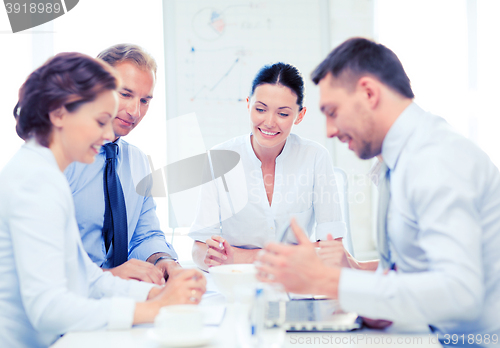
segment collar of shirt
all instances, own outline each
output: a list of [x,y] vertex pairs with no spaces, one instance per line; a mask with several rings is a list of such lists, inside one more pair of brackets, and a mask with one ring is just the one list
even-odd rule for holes
[[32,139],[27,140],[23,146],[39,154],[44,158],[53,166],[59,169],[59,167],[56,159],[54,155],[51,150],[47,147],[41,145],[37,142],[35,138],[30,138]]
[[[120,136],[115,142],[118,146],[117,153],[117,159],[120,154],[120,147],[123,145],[122,140]],[[101,146],[100,153],[101,154],[105,156],[105,150],[103,146]],[[104,141],[103,145],[105,145],[112,142],[113,141]]]
[[412,135],[422,119],[421,116],[424,112],[417,104],[413,102],[404,110],[391,127],[383,140],[382,149],[382,156],[384,161],[392,172],[395,168],[399,157],[408,140]]
[[375,161],[373,162],[372,166],[368,172],[367,174],[370,179],[374,184],[376,186],[378,186],[379,181],[381,173],[382,166],[382,162],[379,159],[375,157]]
[[[253,135],[252,131],[247,138],[246,147],[249,157],[254,162],[260,166],[262,164],[261,162],[256,155],[252,146],[251,140],[251,136]],[[289,150],[287,149],[291,146],[287,145],[292,141],[293,138],[289,136],[293,133],[290,133],[290,134],[287,138],[284,146],[282,150],[278,156],[276,158],[275,163],[282,161],[282,159],[286,157]]]

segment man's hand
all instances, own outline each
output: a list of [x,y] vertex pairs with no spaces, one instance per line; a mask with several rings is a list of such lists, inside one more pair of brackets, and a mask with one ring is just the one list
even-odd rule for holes
[[[234,264],[234,258],[235,250],[226,240],[219,236],[214,235],[211,239],[206,240],[207,249],[206,254],[204,260],[206,266],[211,267],[220,265],[225,264]],[[220,248],[220,244],[222,241],[222,248]]]
[[158,290],[153,288],[150,292],[148,299],[159,304],[159,307],[170,305],[183,304],[198,304],[206,290],[206,279],[200,271],[193,269],[186,269],[174,275],[171,274],[168,282],[162,289]]
[[[182,268],[178,263],[172,260],[171,260],[164,259],[159,261],[156,265],[163,273],[166,281],[167,286],[168,285],[179,275],[186,272],[191,272],[191,270]],[[198,274],[202,275],[201,273]]]
[[111,272],[115,276],[117,276],[123,279],[133,279],[161,285],[165,284],[165,280],[163,274],[159,269],[148,262],[141,261],[136,259],[132,259],[115,268],[107,269],[102,270]]
[[147,261],[153,264],[156,262],[155,268],[156,266],[163,275],[166,282],[172,276],[183,270],[179,263],[173,260],[169,259],[163,259],[156,261],[162,256],[167,256],[167,254],[159,253],[150,256]]
[[256,264],[258,271],[257,278],[259,281],[272,283],[276,282],[284,285],[286,291],[305,294],[325,295],[332,298],[337,298],[338,290],[338,280],[340,276],[340,269],[327,267],[320,259],[316,253],[314,246],[298,225],[292,218],[291,227],[299,244],[295,246],[274,243],[270,243],[258,254]]
[[348,254],[343,245],[341,239],[337,240],[333,239],[332,234],[327,234],[327,240],[318,242],[318,247],[321,249],[318,249],[317,253],[319,257],[327,266],[332,267],[350,267],[348,259]]

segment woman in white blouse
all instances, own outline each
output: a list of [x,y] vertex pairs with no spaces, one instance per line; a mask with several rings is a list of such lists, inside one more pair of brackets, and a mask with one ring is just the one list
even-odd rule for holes
[[67,182],[62,172],[73,161],[91,163],[104,141],[113,139],[112,121],[117,111],[117,94],[118,76],[108,64],[78,53],[63,53],[53,57],[29,76],[19,91],[19,101],[14,111],[17,134],[27,141],[0,173],[0,340],[2,347],[47,347],[67,331],[103,329],[123,329],[137,323],[152,322],[160,307],[171,304],[197,303],[205,289],[205,280],[199,271],[188,271],[168,281],[166,286],[160,287],[147,283],[121,279],[103,271],[90,260],[82,245],[76,221],[72,196]]
[[[195,240],[192,253],[194,261],[202,269],[221,264],[238,263],[252,263],[258,251],[269,241],[276,241],[286,229],[293,216],[311,237],[316,223],[316,240],[326,240],[329,233],[335,238],[343,238],[346,228],[342,219],[334,173],[329,153],[324,147],[315,142],[301,138],[291,132],[293,125],[298,125],[304,118],[307,109],[303,106],[304,84],[301,74],[296,67],[282,62],[262,67],[254,79],[247,105],[250,116],[252,131],[249,135],[238,137],[217,146],[213,150],[231,150],[239,154],[245,177],[239,184],[234,184],[227,190],[239,192],[237,198],[244,200],[242,208],[226,217],[223,211],[219,222],[220,207],[232,199],[221,187],[231,186],[231,181],[217,183],[220,187],[214,194],[207,193],[212,186],[205,184],[203,189],[196,220],[188,234]],[[293,233],[289,233],[288,242],[294,242]],[[216,224],[213,215],[217,215]]]

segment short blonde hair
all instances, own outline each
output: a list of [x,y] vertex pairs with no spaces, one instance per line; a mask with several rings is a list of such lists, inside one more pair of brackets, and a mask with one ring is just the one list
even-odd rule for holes
[[98,57],[106,62],[112,66],[115,66],[125,61],[132,62],[137,65],[141,69],[151,71],[153,71],[156,77],[157,65],[155,60],[150,54],[146,52],[139,46],[132,44],[117,44],[106,49],[99,53]]

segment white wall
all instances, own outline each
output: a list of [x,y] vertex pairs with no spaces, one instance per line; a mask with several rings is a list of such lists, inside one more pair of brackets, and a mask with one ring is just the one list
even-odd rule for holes
[[[376,207],[373,186],[367,175],[373,161],[360,160],[353,152],[348,149],[347,144],[342,144],[336,139],[330,139],[332,146],[332,151],[335,161],[335,165],[341,167],[347,172],[349,180],[349,198],[351,217],[351,224],[353,243],[356,256],[361,259],[376,257],[374,237],[374,223]],[[330,0],[330,20],[331,50],[349,37],[365,37],[374,39],[374,0],[366,0],[346,1],[340,0]]]

